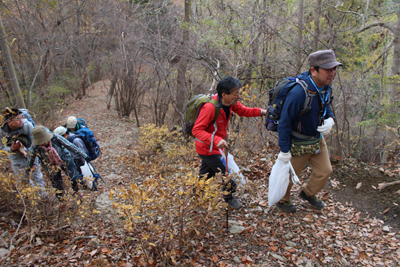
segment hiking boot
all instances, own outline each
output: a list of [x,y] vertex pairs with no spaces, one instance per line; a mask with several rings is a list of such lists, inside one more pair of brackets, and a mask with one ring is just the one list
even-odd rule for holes
[[228,198],[224,198],[225,202],[233,209],[239,210],[242,206],[241,202],[239,202],[236,198],[232,196],[233,197]]
[[305,192],[302,190],[298,196],[304,200],[308,201],[311,205],[312,207],[319,210],[325,207],[325,204],[314,195],[315,196],[307,196]]
[[280,209],[286,212],[293,213],[297,211],[296,207],[290,202],[292,201],[287,201],[283,202],[278,202],[277,205]]

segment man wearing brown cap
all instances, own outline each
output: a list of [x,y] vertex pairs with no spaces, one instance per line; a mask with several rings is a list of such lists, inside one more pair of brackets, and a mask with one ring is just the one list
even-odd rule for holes
[[[323,136],[329,134],[335,121],[330,105],[332,92],[331,85],[336,75],[337,70],[337,66],[343,66],[343,64],[337,61],[333,50],[323,50],[311,53],[308,57],[310,69],[297,77],[306,82],[310,101],[309,107],[312,108],[306,113],[299,116],[299,114],[305,104],[307,97],[305,91],[300,84],[296,85],[288,94],[282,108],[278,126],[280,152],[277,158],[286,163],[291,162],[296,173],[299,177],[304,167],[308,161],[313,171],[307,182],[303,183],[302,190],[299,195],[300,198],[309,202],[314,209],[322,209],[325,205],[322,201],[317,198],[316,194],[323,189],[328,179],[332,172],[332,168],[326,143]],[[296,207],[290,202],[290,192],[293,184],[290,178],[288,189],[284,197],[277,203],[278,207],[287,212],[296,212]]]

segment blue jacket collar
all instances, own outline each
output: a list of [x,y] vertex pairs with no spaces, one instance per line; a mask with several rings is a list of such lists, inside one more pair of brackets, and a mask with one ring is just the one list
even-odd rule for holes
[[[304,72],[297,77],[300,79],[306,81],[306,82],[308,85],[308,90],[314,92],[316,92],[316,88],[314,86],[311,81],[311,74],[309,70],[305,72]],[[330,87],[330,85],[329,85],[324,88],[325,90],[329,88],[327,87]]]

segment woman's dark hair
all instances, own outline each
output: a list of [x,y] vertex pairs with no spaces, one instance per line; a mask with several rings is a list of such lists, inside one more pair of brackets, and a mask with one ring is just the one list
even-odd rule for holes
[[219,81],[217,87],[217,91],[219,99],[223,98],[222,97],[222,93],[231,94],[234,88],[240,89],[242,86],[239,80],[231,76],[229,76]]

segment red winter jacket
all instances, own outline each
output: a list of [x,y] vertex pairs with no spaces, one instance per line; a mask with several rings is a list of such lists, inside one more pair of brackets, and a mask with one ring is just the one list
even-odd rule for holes
[[[214,119],[215,113],[215,106],[211,103],[206,103],[202,108],[193,128],[192,133],[196,139],[196,150],[198,154],[203,155],[209,155],[220,154],[217,144],[223,139],[225,139],[227,135],[228,125],[229,120],[226,119],[225,113],[222,107],[220,109],[220,113],[215,123],[211,124],[212,120]],[[230,111],[235,113],[240,116],[249,117],[254,117],[261,116],[261,108],[250,108],[246,107],[239,102],[237,104],[229,107]],[[213,98],[218,101],[218,95],[214,95]],[[215,130],[215,124],[217,128]]]

